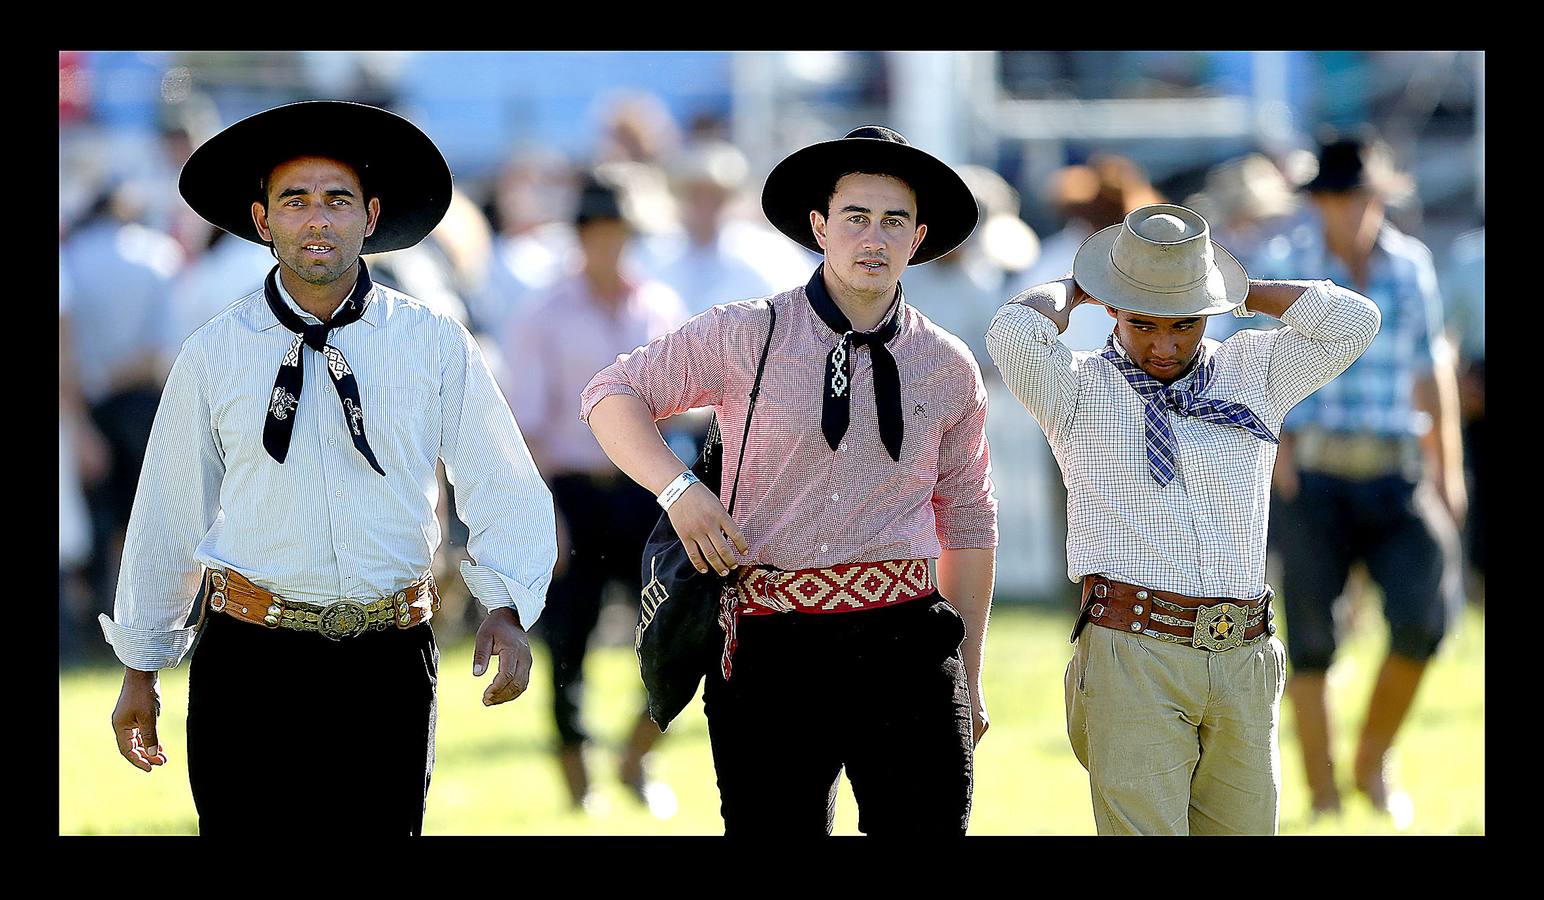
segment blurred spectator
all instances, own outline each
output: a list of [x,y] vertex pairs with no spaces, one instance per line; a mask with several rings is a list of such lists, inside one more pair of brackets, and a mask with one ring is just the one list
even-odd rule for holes
[[533,293],[548,287],[563,274],[576,251],[571,227],[566,220],[573,209],[572,174],[564,157],[553,151],[530,149],[513,155],[500,174],[494,191],[493,214],[498,226],[481,286],[466,299],[474,332],[502,335],[511,313],[520,309]]
[[60,269],[59,374],[60,432],[59,569],[60,573],[59,620],[61,661],[74,660],[82,648],[81,634],[86,626],[86,604],[80,578],[82,569],[89,560],[92,547],[92,526],[83,491],[84,486],[98,482],[107,472],[109,458],[106,444],[90,420],[77,378],[70,326],[72,295],[70,280],[61,260]]
[[[1255,153],[1217,165],[1207,175],[1204,189],[1184,203],[1204,216],[1213,229],[1214,239],[1232,254],[1253,278],[1293,278],[1288,270],[1294,247],[1316,243],[1321,227],[1311,207],[1299,203],[1293,187],[1279,167],[1263,154]],[[1269,329],[1279,327],[1279,320],[1265,316],[1241,317],[1222,315],[1209,317],[1206,336],[1221,341],[1243,328]]]
[[88,568],[95,611],[110,612],[114,586],[112,582],[161,388],[176,346],[171,301],[174,279],[183,264],[183,254],[175,239],[138,223],[145,204],[133,184],[121,181],[105,190],[61,248],[61,258],[71,286],[71,334],[79,386],[91,419],[108,446],[111,463],[105,479],[88,493],[94,523],[93,556]]
[[1275,473],[1271,528],[1284,560],[1283,595],[1292,672],[1289,683],[1314,813],[1338,812],[1340,800],[1332,763],[1324,678],[1336,651],[1336,598],[1342,595],[1351,565],[1360,559],[1382,591],[1391,644],[1373,688],[1354,761],[1355,784],[1376,807],[1393,815],[1397,828],[1409,825],[1410,798],[1388,784],[1387,756],[1424,673],[1461,601],[1456,523],[1464,516],[1465,497],[1452,367],[1441,348],[1442,310],[1430,251],[1385,221],[1385,198],[1410,187],[1379,144],[1362,138],[1336,140],[1321,147],[1318,174],[1305,186],[1323,225],[1318,241],[1290,261],[1298,278],[1329,278],[1372,299],[1382,312],[1382,329],[1371,346],[1345,373],[1307,398],[1286,417]]
[[206,233],[203,252],[178,274],[171,296],[171,342],[178,345],[222,310],[246,295],[260,289],[267,274],[277,263],[266,248],[236,238],[225,231],[200,220]]
[[1485,358],[1484,293],[1485,229],[1481,227],[1458,235],[1451,246],[1443,291],[1453,343],[1458,351],[1458,402],[1463,428],[1463,443],[1469,471],[1470,500],[1467,526],[1468,559],[1479,580],[1476,596],[1482,600],[1485,569]]
[[[583,662],[599,617],[605,588],[613,580],[625,585],[635,601],[641,589],[640,562],[647,537],[660,513],[652,495],[616,469],[577,414],[578,396],[593,374],[624,354],[678,327],[688,317],[680,299],[668,286],[624,272],[621,256],[634,231],[619,186],[593,174],[582,186],[575,221],[581,254],[580,267],[537,297],[507,327],[503,341],[507,375],[504,390],[539,469],[550,484],[558,514],[559,553],[548,605],[533,633],[548,645],[552,659],[553,711],[559,737],[558,758],[575,807],[589,809],[593,798],[585,750],[590,737],[582,722]],[[646,755],[661,734],[642,706],[620,761],[620,779],[659,816],[672,815],[675,803],[667,786],[647,780]]]
[[1025,270],[1039,256],[1039,241],[1032,229],[1019,218],[1019,195],[1001,176],[984,166],[970,165],[958,167],[958,172],[970,188],[981,211],[977,226],[966,243],[927,265],[907,268],[902,281],[907,302],[921,311],[927,318],[965,342],[975,357],[984,377],[998,377],[985,348],[985,333],[992,317],[1008,296],[1003,285],[1010,273]]
[[[1092,156],[1087,164],[1064,167],[1053,176],[1051,184],[1052,201],[1058,213],[1067,223],[1062,230],[1044,239],[1038,261],[1009,282],[1005,295],[1010,297],[1038,284],[1062,278],[1071,272],[1073,259],[1078,249],[1087,238],[1100,229],[1120,224],[1128,213],[1143,206],[1165,202],[1138,165],[1125,157],[1110,154]],[[1102,347],[1113,327],[1113,321],[1104,310],[1087,304],[1074,310],[1061,341],[1074,350],[1094,351]]]
[[777,281],[777,272],[762,255],[751,252],[745,241],[733,241],[726,226],[730,207],[746,184],[748,166],[744,155],[729,143],[717,142],[693,145],[672,163],[670,178],[685,232],[657,238],[649,254],[654,260],[649,269],[681,297],[693,315],[721,303],[768,296],[791,285]]

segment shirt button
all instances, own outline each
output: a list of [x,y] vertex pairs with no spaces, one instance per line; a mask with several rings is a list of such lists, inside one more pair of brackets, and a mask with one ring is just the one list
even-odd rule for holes
[[839,451],[847,451],[847,443],[844,441],[839,444]]
[[819,547],[822,553],[828,552],[828,545],[823,544]]
[[338,544],[338,549],[342,550],[346,550],[347,546],[346,542]]
[[328,442],[330,446],[335,446],[337,441],[333,438],[329,438]]
[[340,497],[342,496],[342,491],[340,490],[336,490],[335,492],[335,496]]
[[832,500],[835,501],[839,501],[839,494],[837,493],[833,493],[832,496]]

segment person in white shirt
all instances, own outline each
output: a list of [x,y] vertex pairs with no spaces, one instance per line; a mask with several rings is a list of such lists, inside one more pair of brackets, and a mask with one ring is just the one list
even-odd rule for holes
[[236,123],[200,147],[184,166],[179,191],[196,213],[240,238],[269,245],[278,262],[261,287],[217,315],[184,341],[157,411],[129,526],[114,615],[101,623],[126,672],[112,720],[121,755],[144,772],[167,761],[157,733],[157,670],[176,665],[200,628],[184,626],[199,600],[206,601],[189,678],[187,760],[201,834],[261,835],[293,850],[295,829],[329,837],[420,833],[434,756],[438,653],[428,621],[439,604],[429,565],[441,537],[435,513],[437,460],[443,461],[471,535],[462,578],[489,611],[476,636],[472,673],[481,676],[496,653],[500,670],[482,697],[485,706],[506,702],[525,692],[532,667],[526,633],[541,611],[556,553],[553,503],[475,341],[460,324],[399,292],[374,284],[360,254],[412,246],[433,230],[450,201],[451,173],[437,148],[414,124],[383,110],[352,103],[313,101],[280,106]]
[[[1373,340],[1381,321],[1370,300],[1328,282],[1255,281],[1210,237],[1206,220],[1186,207],[1160,204],[1140,208],[1087,240],[1074,260],[1073,277],[1031,288],[1000,309],[987,334],[988,348],[1011,390],[1042,426],[1068,489],[1068,577],[1083,584],[1083,605],[1072,636],[1077,645],[1065,677],[1069,739],[1089,775],[1096,826],[1099,834],[1274,834],[1279,822],[1278,719],[1285,674],[1284,648],[1274,636],[1271,590],[1264,582],[1270,479],[1283,419],[1293,406],[1348,367]],[[1080,303],[1104,304],[1115,327],[1102,352],[1074,352],[1057,338]],[[1281,330],[1244,330],[1223,343],[1203,338],[1207,317],[1245,306],[1283,320]]]

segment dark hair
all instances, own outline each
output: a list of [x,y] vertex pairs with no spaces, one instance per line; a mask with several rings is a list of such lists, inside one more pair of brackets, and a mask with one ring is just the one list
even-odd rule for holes
[[901,174],[892,172],[873,171],[858,169],[839,172],[832,180],[825,193],[824,216],[829,220],[831,202],[834,197],[837,185],[841,179],[850,175],[874,175],[884,177],[893,178],[906,184],[907,188],[912,191],[917,207],[917,223],[922,222],[921,204],[916,191],[908,178]]

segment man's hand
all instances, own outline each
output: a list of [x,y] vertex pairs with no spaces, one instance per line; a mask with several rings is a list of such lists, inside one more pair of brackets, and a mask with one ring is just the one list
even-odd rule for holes
[[1462,528],[1467,514],[1468,502],[1467,488],[1461,473],[1456,476],[1448,475],[1439,469],[1434,486],[1446,510],[1457,527]]
[[716,494],[704,484],[694,484],[669,507],[668,516],[690,560],[699,572],[706,573],[710,567],[721,576],[726,576],[738,565],[734,550],[744,554],[748,553],[748,544]]
[[152,771],[152,767],[166,764],[166,756],[159,744],[156,729],[156,721],[160,708],[157,673],[141,671],[126,667],[121,692],[111,718],[120,754],[134,766],[146,772]]
[[500,704],[516,698],[525,692],[529,685],[532,667],[532,656],[527,636],[513,608],[501,608],[493,611],[485,618],[476,635],[473,659],[473,675],[480,677],[486,672],[491,653],[499,657],[499,672],[483,694],[483,705],[488,706]]

